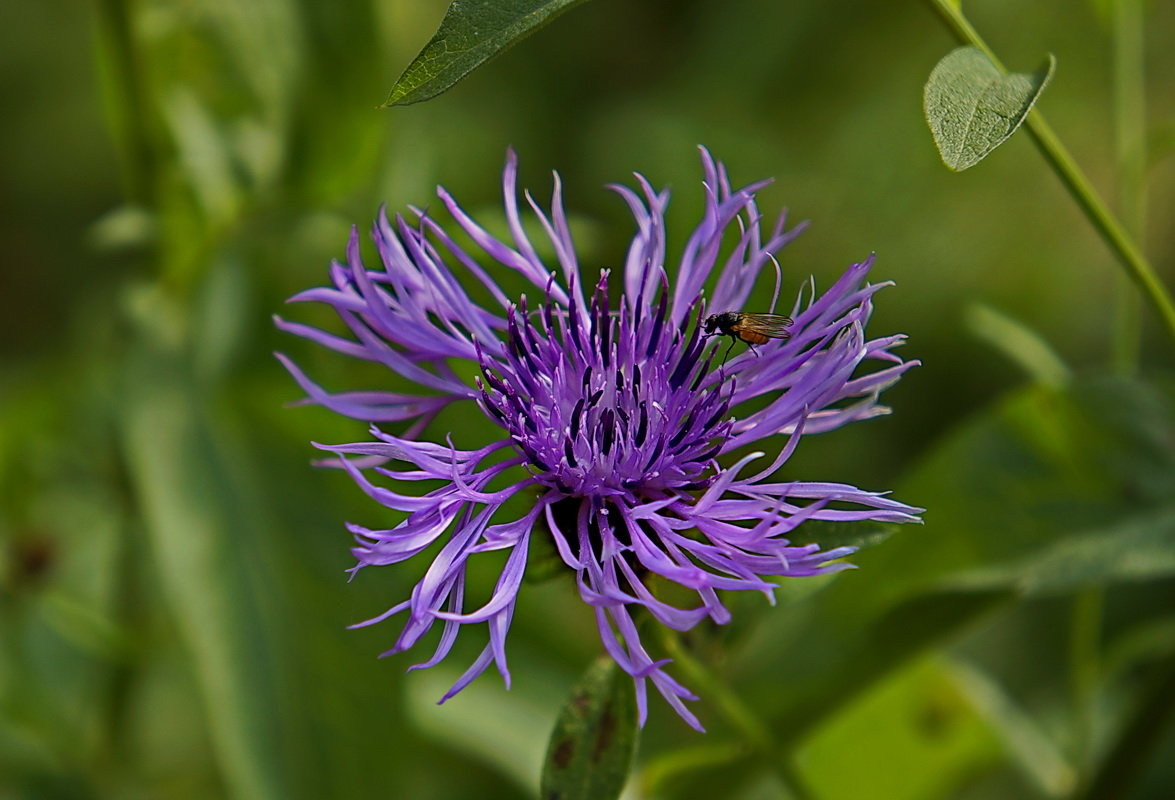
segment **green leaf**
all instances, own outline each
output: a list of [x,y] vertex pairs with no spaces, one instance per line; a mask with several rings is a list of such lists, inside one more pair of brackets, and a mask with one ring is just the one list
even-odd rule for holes
[[1169,524],[1175,487],[1175,389],[1170,382],[1113,379],[1105,376],[1076,378],[1064,392],[1036,385],[1016,392],[963,424],[942,440],[899,486],[895,496],[928,508],[923,529],[902,534],[852,560],[865,572],[885,574],[884,594],[899,597],[954,581],[964,587],[1012,585],[1034,592],[1054,592],[1102,582],[1140,579],[1146,571],[1164,572],[1166,561],[1140,566],[1132,560],[1132,550],[1144,546],[1153,553]]
[[[938,658],[922,658],[887,678],[862,696],[859,701],[837,713],[809,737],[795,754],[809,787],[809,796],[826,800],[859,800],[863,798],[884,798],[888,800],[924,800],[959,796],[958,788],[999,758],[1000,746],[983,718],[976,712]],[[846,768],[846,753],[852,753],[852,768]]]
[[1123,725],[1120,732],[1092,776],[1085,797],[1094,798],[1132,796],[1133,785],[1138,781],[1161,742],[1170,717],[1175,715],[1175,657],[1169,657],[1165,664],[1159,665]]
[[775,716],[772,725],[784,742],[798,742],[819,723],[893,670],[1013,599],[1016,593],[1003,587],[973,591],[942,590],[916,596],[889,609],[865,628],[853,634],[841,634],[835,638],[836,652],[826,661],[818,659],[811,662],[806,677],[795,679],[790,688],[788,706]]
[[268,554],[263,551],[257,510],[243,494],[240,466],[226,455],[220,434],[209,418],[208,398],[177,351],[158,347],[158,338],[153,345],[144,344],[130,361],[121,403],[123,442],[135,492],[141,505],[161,590],[187,647],[205,707],[209,733],[232,796],[260,800],[294,797],[283,753],[285,722],[273,712],[279,707],[283,671],[265,601],[273,588],[265,579]]
[[986,719],[995,733],[999,735],[1010,758],[1039,791],[1043,796],[1062,797],[1070,795],[1076,783],[1076,774],[1060,750],[1038,723],[994,678],[977,665],[956,657],[947,660],[945,668],[979,714]]
[[1056,62],[1051,53],[1035,73],[1004,74],[980,49],[968,46],[956,49],[943,58],[932,71],[924,91],[924,112],[943,162],[954,171],[962,171],[976,164],[1011,136],[1022,123],[1052,76]]
[[[1172,557],[1161,551],[1170,534],[1175,481],[1175,388],[1170,381],[1122,380],[1104,377],[1074,378],[1064,391],[1032,385],[959,424],[897,488],[894,496],[928,508],[923,527],[903,526],[890,539],[851,558],[861,569],[841,574],[824,591],[763,615],[761,626],[734,661],[740,693],[756,699],[756,706],[784,746],[802,741],[833,713],[858,699],[862,692],[921,653],[934,648],[1028,592],[1053,593],[1100,582],[1141,579],[1166,573]],[[713,770],[715,784],[728,779],[748,762]]]
[[587,670],[561,711],[550,740],[541,781],[541,796],[546,800],[602,800],[619,797],[627,780],[635,752],[638,734],[633,686],[631,679],[620,670],[612,659],[602,656]]
[[[763,628],[758,643],[740,654],[741,668],[733,679],[743,696],[755,698],[755,710],[769,722],[778,751],[786,753],[806,744],[833,716],[846,712],[883,681],[931,649],[959,635],[965,629],[1015,599],[1017,593],[1005,588],[966,590],[941,589],[912,597],[887,608],[879,608],[864,575],[841,576],[833,587],[810,600],[775,612]],[[722,786],[756,768],[755,757],[749,753],[727,764],[698,762],[689,796],[724,796]],[[846,594],[854,607],[847,618],[829,597]],[[683,767],[678,766],[673,777],[680,782]],[[710,765],[722,768],[704,774]]]
[[1083,587],[1118,582],[1153,580],[1175,576],[1175,507],[1169,507],[1154,513],[1140,515],[1104,529],[1063,538],[1024,559],[1007,564],[968,571],[950,579],[954,585],[968,584],[986,586],[1008,585],[1021,587],[1028,593],[1044,595],[1072,592]]
[[1023,369],[1030,378],[1047,387],[1058,389],[1063,388],[1071,378],[1071,370],[1045,339],[1027,325],[996,309],[981,303],[974,303],[965,310],[965,325],[975,337],[988,343]]
[[455,0],[450,5],[435,35],[399,77],[382,107],[405,105],[431,99],[450,88],[480,65],[496,56],[567,11],[587,0]]

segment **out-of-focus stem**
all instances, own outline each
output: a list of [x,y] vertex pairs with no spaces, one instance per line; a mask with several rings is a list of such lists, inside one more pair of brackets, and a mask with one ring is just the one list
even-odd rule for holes
[[795,800],[813,800],[813,795],[794,768],[790,760],[775,743],[769,727],[720,679],[704,664],[690,653],[675,632],[662,626],[662,641],[675,663],[722,715],[757,756],[763,765],[770,770]]
[[[152,210],[157,204],[158,159],[152,123],[153,117],[134,21],[134,0],[94,0],[97,57],[103,70],[107,112],[113,138],[121,156],[125,202]],[[141,669],[139,637],[145,621],[142,591],[142,536],[135,499],[121,455],[112,447],[111,457],[117,493],[127,512],[120,521],[114,572],[114,614],[120,629],[127,632],[132,643],[111,666],[99,705],[102,734],[97,756],[110,768],[127,770],[130,757],[128,746],[129,710]]]
[[147,90],[133,27],[132,0],[94,0],[98,45],[107,76],[107,88],[110,94],[108,105],[114,136],[122,154],[125,193],[131,202],[147,206],[153,205],[155,170],[155,153],[149,124]]
[[[1118,177],[1118,205],[1124,226],[1138,242],[1144,241],[1147,198],[1146,176],[1147,154],[1144,48],[1144,13],[1142,0],[1113,0],[1111,37],[1116,169]],[[1136,291],[1124,281],[1120,281],[1117,291],[1114,350],[1114,366],[1119,373],[1129,375],[1137,371],[1141,338],[1140,304]]]
[[1091,587],[1076,594],[1072,602],[1069,642],[1069,669],[1073,735],[1073,746],[1072,760],[1077,769],[1079,786],[1087,785],[1091,771],[1093,714],[1094,696],[1100,671],[1100,646],[1104,601],[1104,588]]
[[[1123,226],[1106,205],[1038,110],[1032,110],[1026,120],[1026,126],[1041,153],[1083,212],[1158,314],[1161,322],[1175,340],[1175,304],[1151,265]],[[932,7],[960,42],[974,46],[984,52],[999,69],[1004,70],[1003,65],[975,29],[965,18],[958,4],[952,0],[929,0]]]
[[1175,657],[1169,657],[1159,670],[1148,690],[1139,699],[1133,713],[1126,721],[1121,732],[1086,789],[1077,795],[1084,800],[1110,800],[1129,796],[1130,789],[1149,760],[1175,710]]

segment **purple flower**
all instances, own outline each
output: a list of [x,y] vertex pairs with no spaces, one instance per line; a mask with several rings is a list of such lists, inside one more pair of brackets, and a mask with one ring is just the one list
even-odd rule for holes
[[[801,289],[791,311],[790,336],[751,348],[739,344],[725,363],[726,339],[706,337],[702,323],[707,313],[741,312],[759,275],[770,264],[778,297],[780,278],[774,254],[803,229],[785,229],[786,213],[765,232],[754,196],[766,181],[733,191],[724,168],[703,149],[706,208],[674,268],[666,268],[665,211],[669,198],[637,174],[638,190],[612,185],[632,212],[637,227],[619,275],[603,269],[586,286],[564,213],[558,176],[549,215],[526,194],[559,264],[553,270],[539,258],[522,225],[516,189],[516,157],[509,152],[502,185],[510,242],[499,241],[469,217],[443,188],[437,194],[458,227],[481,251],[470,252],[426,212],[414,208],[409,218],[379,216],[371,232],[382,264],[370,270],[361,262],[358,230],[352,232],[345,264],[331,264],[331,286],[302,291],[290,301],[327,303],[352,333],[348,338],[278,318],[277,326],[345,354],[382,364],[423,391],[419,394],[379,392],[328,393],[279,355],[312,402],[372,424],[370,442],[315,446],[338,455],[341,465],[369,496],[402,518],[387,530],[348,525],[356,540],[357,567],[394,564],[435,547],[431,565],[408,598],[360,626],[407,614],[391,654],[407,650],[440,621],[440,643],[423,668],[444,660],[462,626],[485,623],[489,643],[442,700],[455,695],[493,662],[509,686],[505,641],[522,580],[531,536],[549,536],[594,613],[604,648],[635,681],[641,722],[646,718],[648,681],[691,726],[702,728],[682,701],[696,699],[641,642],[634,614],[640,608],[674,630],[688,630],[706,618],[723,625],[731,619],[718,590],[756,590],[772,599],[775,576],[805,576],[840,570],[852,549],[790,544],[786,536],[806,520],[908,522],[921,510],[842,483],[797,481],[776,477],[802,436],[888,412],[876,398],[910,366],[891,352],[905,337],[865,338],[864,329],[878,285],[864,284],[873,256],[851,266],[823,296]],[[501,438],[478,448],[449,433],[441,444],[420,439],[431,420],[452,402],[478,409],[501,428]],[[477,552],[509,551],[491,598],[469,609],[464,594],[467,563]],[[654,597],[646,581],[655,574],[697,593],[697,606],[680,609]],[[536,301],[506,296],[493,277],[504,269],[515,270],[536,287]],[[534,505],[518,519],[503,519],[502,506],[521,492],[535,497]],[[470,385],[453,369],[453,360],[474,361],[482,375]],[[443,480],[443,487],[415,495],[404,488],[419,480]],[[476,282],[492,302],[477,304],[461,282]],[[409,422],[398,436],[375,424]],[[371,482],[370,473],[392,479],[392,488]],[[866,361],[882,366],[855,376]],[[775,455],[746,451],[760,445]]]

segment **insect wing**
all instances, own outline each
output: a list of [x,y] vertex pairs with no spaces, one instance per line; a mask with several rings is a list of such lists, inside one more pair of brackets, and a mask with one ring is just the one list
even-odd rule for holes
[[790,337],[791,333],[789,329],[792,323],[792,319],[780,315],[760,313],[745,313],[740,315],[737,327],[739,332],[753,333],[764,337],[781,339]]

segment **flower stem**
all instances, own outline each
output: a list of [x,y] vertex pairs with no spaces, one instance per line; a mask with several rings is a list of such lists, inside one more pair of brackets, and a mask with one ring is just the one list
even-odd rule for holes
[[[1175,304],[1150,264],[1124,227],[1109,209],[1038,110],[1033,109],[1028,116],[1025,124],[1040,152],[1132,279],[1155,309],[1168,332],[1175,340]],[[929,0],[932,7],[960,42],[974,46],[984,52],[999,69],[1004,70],[1002,63],[963,14],[956,0]]]
[[703,663],[689,652],[675,631],[659,625],[662,635],[662,643],[679,668],[713,705],[755,754],[764,766],[768,768],[795,800],[812,800],[814,796],[787,757],[781,755],[768,726],[716,675]]

